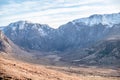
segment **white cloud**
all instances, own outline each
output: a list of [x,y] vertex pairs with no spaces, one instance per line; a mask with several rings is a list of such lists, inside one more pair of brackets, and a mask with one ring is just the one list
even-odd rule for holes
[[120,8],[119,10],[118,4],[119,0],[115,0],[115,3],[113,3],[113,0],[48,0],[40,1],[36,0],[33,0],[29,1],[24,1],[19,3],[15,2],[11,2],[8,4],[1,6],[0,7],[0,17],[1,17],[0,21],[0,25],[6,25],[11,22],[19,20],[28,20],[32,22],[37,22],[41,23],[48,24],[53,27],[57,27],[60,26],[60,25],[72,20],[75,19],[88,16],[94,14],[101,14],[114,13],[119,12]]

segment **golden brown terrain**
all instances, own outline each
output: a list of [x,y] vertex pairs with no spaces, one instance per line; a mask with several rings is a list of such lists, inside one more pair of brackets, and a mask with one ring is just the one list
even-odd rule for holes
[[12,59],[8,59],[4,57],[5,58],[1,57],[0,58],[0,80],[82,80],[78,77],[74,76],[70,76],[66,74],[53,70],[48,69],[43,66],[36,65],[25,63],[18,61],[16,61]]
[[7,57],[3,56],[0,56],[0,80],[120,80],[120,71],[118,70],[107,69],[95,68],[77,68],[73,67],[69,68],[65,67],[57,67],[49,66],[45,66],[34,64],[23,62],[10,58],[8,60],[8,55]]
[[108,68],[107,70],[107,68],[103,68],[91,67],[78,67],[80,68],[76,67],[68,67],[70,68],[66,67],[49,67],[47,68],[57,70],[70,75],[72,76],[76,75],[74,76],[78,76],[81,80],[120,80],[120,69],[112,69]]

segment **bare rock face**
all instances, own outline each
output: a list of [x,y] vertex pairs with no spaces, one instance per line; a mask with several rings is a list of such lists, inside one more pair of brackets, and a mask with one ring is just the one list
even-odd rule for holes
[[11,43],[7,37],[1,32],[3,31],[0,31],[0,51],[9,52],[11,52],[12,48],[10,44],[11,44]]

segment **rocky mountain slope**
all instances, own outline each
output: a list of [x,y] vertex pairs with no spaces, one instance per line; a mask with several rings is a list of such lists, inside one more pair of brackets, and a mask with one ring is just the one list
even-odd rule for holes
[[2,32],[1,30],[0,33],[0,51],[8,52],[6,51],[11,52],[11,48],[8,38],[7,40],[7,36],[6,38],[5,36]]
[[85,50],[84,53],[87,54],[83,57],[79,59],[75,60],[73,60],[73,63],[79,64],[92,65],[106,66],[110,66],[110,65],[114,67],[117,66],[115,67],[120,67],[120,63],[119,65],[120,59],[120,37],[118,38],[112,38],[114,37],[110,38],[106,40],[101,41],[96,44],[92,47]]
[[9,39],[4,35],[2,31],[0,31],[0,55],[5,56],[11,57],[15,58],[19,60],[28,61],[28,63],[30,59],[32,62],[33,58],[33,55],[32,54],[27,52],[20,48],[16,45]]

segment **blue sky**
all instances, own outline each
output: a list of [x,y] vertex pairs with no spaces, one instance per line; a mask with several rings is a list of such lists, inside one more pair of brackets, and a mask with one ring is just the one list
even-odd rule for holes
[[36,23],[47,24],[54,28],[56,28],[63,24],[67,23],[68,21],[72,21],[72,20],[84,17],[87,17],[93,14],[103,14],[116,13],[120,12],[120,8],[119,3],[120,5],[120,0],[0,0],[0,26],[4,26],[9,24],[9,23],[21,20],[25,20]]

